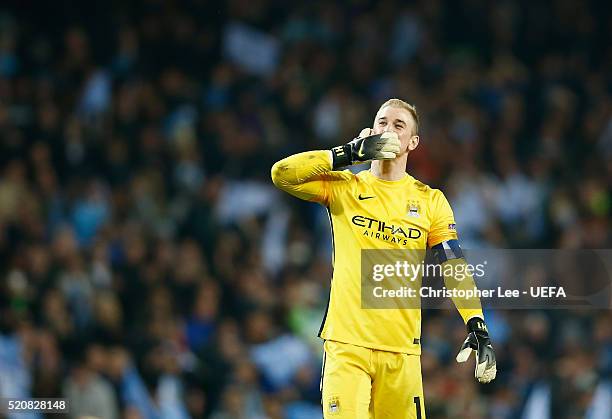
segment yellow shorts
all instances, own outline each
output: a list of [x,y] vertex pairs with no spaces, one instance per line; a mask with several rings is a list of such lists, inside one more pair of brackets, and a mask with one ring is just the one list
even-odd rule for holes
[[324,344],[324,360],[321,381],[322,402],[325,419],[425,419],[420,357],[416,355],[381,351],[328,340]]

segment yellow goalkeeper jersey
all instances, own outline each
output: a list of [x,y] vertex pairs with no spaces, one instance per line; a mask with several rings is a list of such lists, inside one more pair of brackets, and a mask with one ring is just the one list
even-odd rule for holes
[[[454,217],[450,205],[440,190],[433,189],[406,174],[402,180],[388,181],[377,178],[369,170],[354,174],[349,171],[332,171],[330,152],[326,151],[311,151],[290,156],[276,163],[272,169],[272,180],[277,187],[301,199],[320,203],[326,207],[330,216],[333,242],[333,273],[329,301],[319,334],[320,338],[381,350],[420,355],[421,309],[363,309],[361,299],[361,249],[425,249],[450,239],[457,239]],[[458,309],[465,320],[474,315],[482,315],[481,310]]]

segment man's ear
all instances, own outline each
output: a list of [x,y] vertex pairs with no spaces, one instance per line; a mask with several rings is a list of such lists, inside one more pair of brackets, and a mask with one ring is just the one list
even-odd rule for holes
[[419,139],[420,139],[418,135],[413,135],[409,140],[408,147],[408,151],[412,151],[417,148],[417,147],[419,143]]

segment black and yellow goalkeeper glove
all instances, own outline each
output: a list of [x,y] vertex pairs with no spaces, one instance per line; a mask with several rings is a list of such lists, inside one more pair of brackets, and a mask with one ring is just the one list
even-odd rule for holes
[[482,383],[487,383],[495,379],[497,371],[495,354],[491,343],[486,325],[480,317],[475,317],[468,320],[467,325],[468,335],[456,357],[457,362],[462,363],[468,360],[473,350],[474,351],[476,360],[475,375],[476,379]]
[[345,145],[332,148],[333,164],[333,170],[354,164],[364,163],[374,160],[390,160],[396,158],[400,151],[400,142],[398,136],[395,132],[385,132],[381,134],[369,135],[372,130],[366,128],[359,134],[361,135]]

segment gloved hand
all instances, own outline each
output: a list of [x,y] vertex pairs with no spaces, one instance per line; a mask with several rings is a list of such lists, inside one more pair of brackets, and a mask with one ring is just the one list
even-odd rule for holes
[[368,128],[361,131],[360,136],[356,138],[344,145],[332,148],[333,164],[333,169],[336,169],[354,164],[364,163],[373,160],[390,160],[395,158],[400,152],[400,142],[398,136],[395,132],[385,132],[381,134],[371,135],[372,130]]
[[456,357],[457,362],[462,363],[468,360],[472,351],[474,351],[476,360],[475,375],[476,379],[482,383],[487,383],[495,379],[497,371],[495,354],[491,343],[486,325],[483,319],[477,317],[473,317],[467,323],[468,335]]

